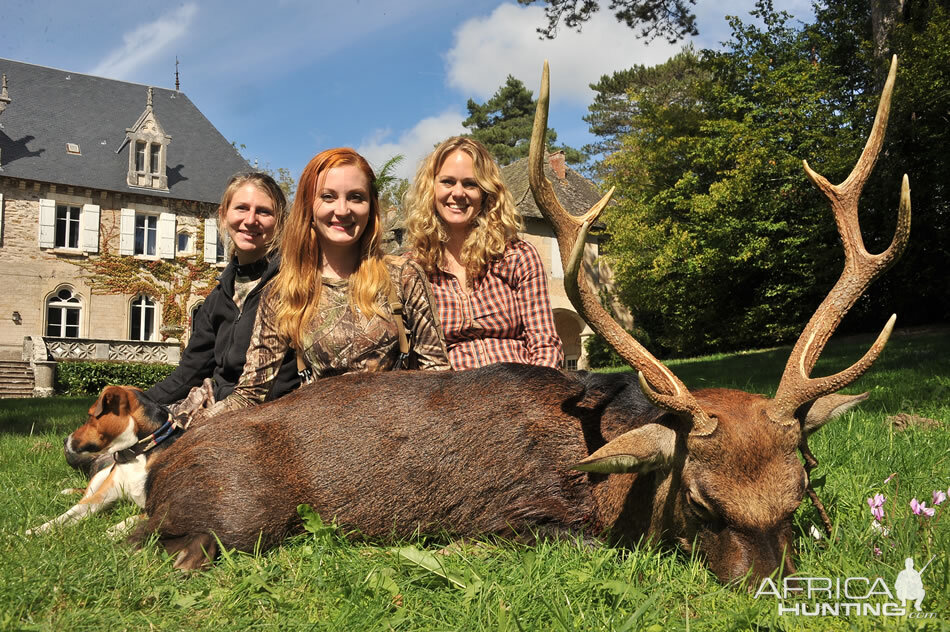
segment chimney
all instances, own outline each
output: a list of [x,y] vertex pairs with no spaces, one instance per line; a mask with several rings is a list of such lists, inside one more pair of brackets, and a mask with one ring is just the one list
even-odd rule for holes
[[558,179],[563,180],[566,178],[566,161],[565,154],[562,150],[549,155],[548,160],[551,167]]

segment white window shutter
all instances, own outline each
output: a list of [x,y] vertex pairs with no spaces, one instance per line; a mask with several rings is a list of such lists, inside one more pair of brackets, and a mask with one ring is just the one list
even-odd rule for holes
[[217,259],[217,222],[216,218],[208,218],[204,220],[204,238],[203,251],[204,261],[208,263],[215,263]]
[[160,214],[158,224],[158,256],[165,259],[173,259],[175,254],[176,220],[176,216],[172,213],[164,212]]
[[120,218],[120,236],[119,255],[134,255],[135,210],[122,207]]
[[100,206],[92,204],[84,204],[82,209],[81,220],[81,249],[86,252],[93,253],[97,253],[99,248],[99,238]]
[[44,248],[53,248],[55,245],[55,201],[48,199],[40,199],[39,230],[39,247]]

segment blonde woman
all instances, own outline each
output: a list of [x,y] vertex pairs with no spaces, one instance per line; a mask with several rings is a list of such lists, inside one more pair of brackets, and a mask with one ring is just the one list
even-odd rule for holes
[[487,149],[475,139],[454,136],[442,142],[421,164],[407,199],[410,255],[426,272],[432,288],[451,363],[455,370],[470,369],[498,362],[514,362],[561,368],[563,361],[562,343],[555,330],[545,274],[539,255],[533,246],[517,237],[522,222],[498,168]]
[[[228,235],[230,260],[213,289],[195,315],[188,344],[177,367],[169,376],[146,391],[149,398],[166,405],[180,403],[173,407],[174,412],[185,415],[213,399],[222,399],[231,393],[243,370],[253,325],[264,288],[278,273],[280,257],[276,250],[286,212],[286,197],[271,175],[248,171],[231,177],[222,196],[218,209],[218,223],[222,233]],[[290,354],[278,365],[271,395],[278,398],[299,385],[294,355]],[[210,378],[210,388],[194,389]]]
[[263,402],[272,387],[285,353],[297,349],[306,381],[352,372],[390,370],[400,367],[399,324],[411,339],[411,355],[419,369],[449,369],[444,342],[437,325],[423,271],[416,263],[395,257],[385,257],[381,247],[382,229],[375,175],[366,160],[352,149],[338,148],[322,152],[312,159],[300,176],[297,194],[283,233],[281,269],[263,298],[251,339],[243,374],[231,395],[208,410],[205,417]]

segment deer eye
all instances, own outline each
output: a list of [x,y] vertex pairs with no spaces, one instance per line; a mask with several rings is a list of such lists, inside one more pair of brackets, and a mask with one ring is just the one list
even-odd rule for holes
[[686,495],[687,504],[692,512],[699,518],[708,521],[714,520],[716,516],[714,511],[689,490],[687,490]]

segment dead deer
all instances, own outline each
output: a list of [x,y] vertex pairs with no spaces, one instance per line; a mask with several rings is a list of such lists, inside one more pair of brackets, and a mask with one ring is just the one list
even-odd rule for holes
[[305,503],[346,530],[368,538],[406,537],[418,532],[527,537],[567,531],[632,546],[642,537],[673,541],[704,556],[721,581],[791,570],[792,517],[809,483],[797,450],[809,458],[807,435],[866,397],[835,394],[858,378],[880,353],[892,328],[893,316],[867,355],[846,371],[820,380],[808,377],[820,351],[849,307],[900,254],[908,239],[910,210],[906,177],[895,240],[883,255],[868,255],[862,246],[857,221],[857,197],[880,148],[896,68],[893,64],[871,137],[852,175],[837,188],[806,167],[807,174],[830,196],[847,254],[844,274],[804,330],[774,399],[721,388],[689,392],[681,382],[608,317],[578,267],[586,230],[607,201],[603,199],[581,223],[562,210],[541,170],[548,89],[546,67],[532,141],[531,185],[539,206],[555,227],[575,306],[640,374],[567,374],[547,368],[508,363],[457,373],[396,372],[346,375],[319,381],[281,399],[189,430],[173,447],[152,461],[146,486],[148,520],[132,538],[141,543],[154,531],[179,568],[195,569],[213,559],[221,545],[247,551],[270,547],[301,528],[296,506]]

